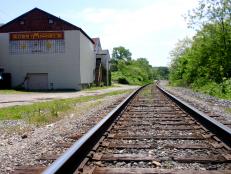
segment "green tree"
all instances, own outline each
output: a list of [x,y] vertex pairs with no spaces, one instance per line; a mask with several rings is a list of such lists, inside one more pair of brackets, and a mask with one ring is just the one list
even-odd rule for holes
[[227,20],[230,24],[231,18],[231,0],[200,0],[198,6],[190,11],[189,12],[187,19],[188,19],[188,26],[190,27],[194,27],[198,26],[201,28],[205,25],[209,24],[213,24],[215,23],[219,24],[223,31],[225,32],[225,22],[227,22]]
[[129,50],[122,46],[118,46],[120,47],[114,47],[113,50],[112,55],[112,59],[119,60],[121,60],[130,61],[131,59],[132,54]]
[[152,67],[149,63],[149,61],[145,58],[138,58],[136,61],[137,65],[141,67],[142,67],[142,69],[146,72],[147,76],[148,76],[147,81],[152,80],[153,80],[153,74]]
[[123,60],[128,63],[130,60],[131,62],[131,58],[132,54],[129,50],[122,46],[118,46],[120,47],[114,47],[113,49],[111,63],[110,61],[111,65],[111,71],[113,72],[118,71],[118,62],[119,60]]
[[186,83],[183,78],[185,72],[186,66],[188,62],[188,57],[186,56],[190,50],[190,49],[192,45],[192,40],[187,37],[183,39],[178,41],[175,46],[175,47],[170,53],[171,62],[170,67],[170,75],[169,73],[170,82],[171,82],[177,85],[186,85]]
[[189,44],[185,40],[180,42],[170,54],[172,59],[170,69],[170,80],[172,84],[179,85],[187,85],[207,93],[218,96],[229,95],[231,96],[231,90],[230,86],[231,78],[231,30],[231,0],[201,0],[198,7],[192,10],[188,17],[189,27],[197,27],[197,32]]
[[153,80],[153,73],[152,66],[151,66],[146,58],[139,58],[136,60],[132,60],[131,56],[132,54],[130,51],[122,46],[118,47],[113,48],[112,58],[111,63],[112,76],[112,80],[120,83],[127,84],[144,85],[142,84],[151,83]]
[[152,67],[147,60],[148,59],[142,58],[139,59],[130,61],[129,64],[126,61],[122,60],[118,60],[118,71],[112,72],[112,79],[120,83],[127,84],[141,85],[154,82],[153,81],[153,76]]
[[167,67],[153,67],[153,79],[158,80],[167,80],[169,75],[169,68]]

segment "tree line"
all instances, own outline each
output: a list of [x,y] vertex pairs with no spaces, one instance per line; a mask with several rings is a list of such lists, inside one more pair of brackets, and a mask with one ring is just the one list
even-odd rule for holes
[[231,0],[200,0],[198,6],[188,13],[187,19],[189,28],[193,28],[197,31],[195,35],[192,39],[186,37],[178,42],[170,54],[171,59],[172,59],[170,67],[170,81],[172,85],[184,86],[188,86],[194,89],[217,96],[227,98],[231,98]]
[[113,48],[111,63],[111,65],[112,81],[113,81],[124,84],[143,85],[143,84],[152,83],[156,79],[167,79],[168,75],[168,68],[166,67],[152,67],[147,59],[148,58],[140,58],[136,59],[136,60],[132,59],[132,54],[129,50],[122,46],[121,46]]

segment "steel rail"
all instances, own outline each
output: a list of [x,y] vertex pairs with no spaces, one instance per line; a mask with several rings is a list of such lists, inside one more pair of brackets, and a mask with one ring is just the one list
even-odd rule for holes
[[94,146],[95,146],[103,135],[108,129],[121,112],[133,98],[142,88],[146,86],[147,85],[144,86],[139,88],[131,94],[115,108],[108,114],[97,124],[92,128],[69,148],[66,152],[51,164],[42,174],[61,174],[65,173],[66,174],[75,172],[78,167],[81,163],[86,157]]
[[169,98],[173,101],[184,110],[192,116],[201,124],[210,131],[216,136],[223,142],[228,146],[231,147],[231,129],[205,114],[192,106],[185,102],[173,95],[168,92],[159,86],[158,83],[156,85],[159,90],[163,93]]

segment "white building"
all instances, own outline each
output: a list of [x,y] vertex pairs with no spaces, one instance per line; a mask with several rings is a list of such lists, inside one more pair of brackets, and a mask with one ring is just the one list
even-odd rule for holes
[[35,8],[4,25],[0,29],[0,69],[4,69],[4,72],[11,74],[12,82],[12,87],[22,86],[29,90],[54,89],[74,89],[79,90],[84,86],[93,83],[95,79],[95,69],[96,61],[94,51],[94,42],[82,29],[48,13],[37,8]]

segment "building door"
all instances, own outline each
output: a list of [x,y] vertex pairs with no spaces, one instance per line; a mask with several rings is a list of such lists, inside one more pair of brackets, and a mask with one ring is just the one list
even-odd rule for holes
[[48,74],[46,73],[28,73],[27,76],[28,77],[27,82],[27,86],[28,90],[47,90],[48,88]]

